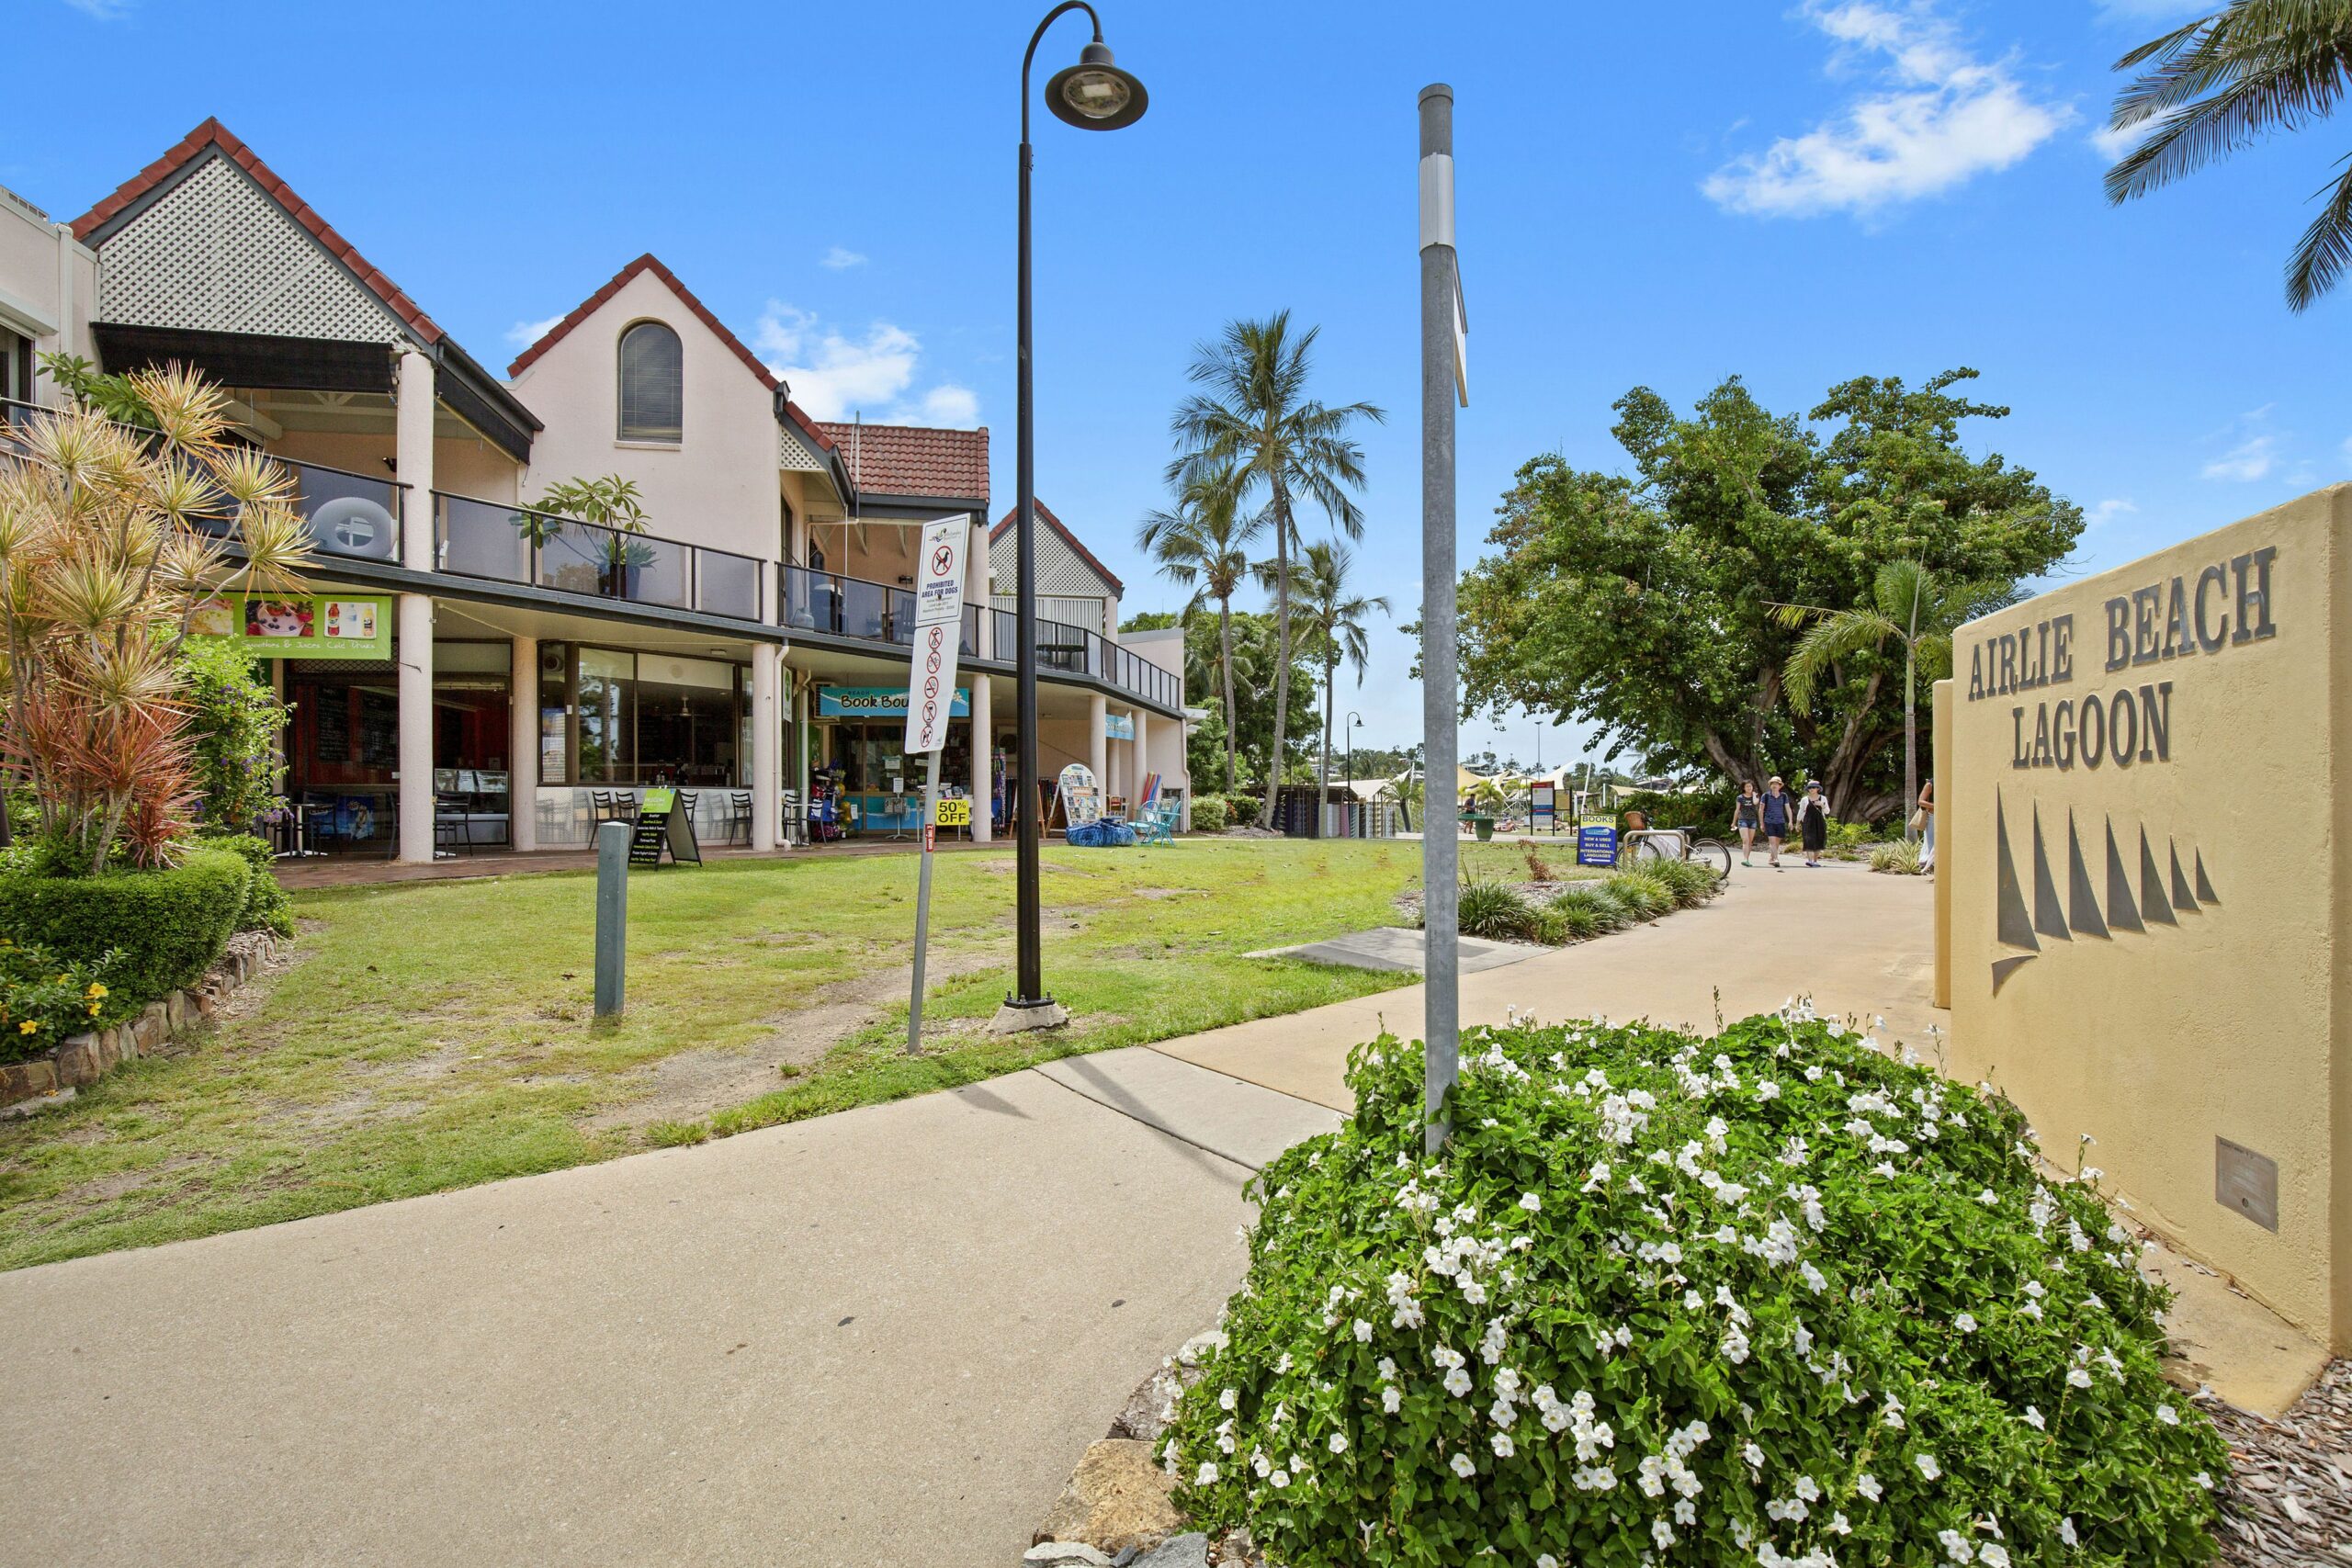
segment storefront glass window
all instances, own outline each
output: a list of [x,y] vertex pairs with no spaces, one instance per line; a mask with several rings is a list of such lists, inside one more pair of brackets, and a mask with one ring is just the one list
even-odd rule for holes
[[570,733],[571,705],[568,644],[557,642],[540,644],[537,685],[537,716],[538,779],[543,784],[560,785],[570,783],[571,738]]
[[738,783],[737,759],[740,741],[736,718],[735,666],[729,663],[649,653],[639,657],[637,666],[637,758],[649,777],[656,771],[680,784],[727,785]]
[[631,653],[584,648],[580,650],[578,689],[579,783],[593,784],[624,784],[636,783],[636,659]]

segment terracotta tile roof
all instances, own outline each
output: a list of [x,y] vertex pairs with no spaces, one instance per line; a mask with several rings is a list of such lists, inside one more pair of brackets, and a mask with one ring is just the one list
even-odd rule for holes
[[[1037,517],[1053,529],[1076,554],[1101,578],[1111,587],[1114,596],[1124,599],[1124,584],[1039,498],[1035,502]],[[998,521],[990,531],[989,538],[992,546],[1013,526],[1017,507]]]
[[[582,321],[607,302],[639,274],[650,273],[677,297],[772,393],[779,388],[777,380],[764,364],[658,258],[648,252],[632,261],[527,347],[507,367],[509,378],[519,376]],[[787,399],[786,411],[799,427],[815,440],[821,450],[834,446],[821,428]]]
[[241,141],[214,118],[209,118],[175,145],[72,222],[75,238],[84,240],[211,148],[216,148],[248,174],[263,190],[345,266],[426,346],[435,345],[445,335],[443,329],[325,221]]
[[820,427],[830,434],[850,469],[853,486],[861,494],[986,500],[989,494],[988,427],[966,430],[886,424],[824,422]]

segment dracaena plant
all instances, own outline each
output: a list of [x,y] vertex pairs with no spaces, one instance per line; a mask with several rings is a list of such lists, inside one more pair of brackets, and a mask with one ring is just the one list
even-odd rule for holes
[[177,367],[122,377],[147,413],[152,429],[130,428],[89,405],[28,416],[0,432],[0,773],[35,796],[43,838],[71,847],[72,869],[96,874],[120,856],[145,867],[168,863],[190,826],[195,790],[186,673],[178,656],[199,607],[209,601],[291,592],[310,553],[290,477],[280,465],[231,439],[223,392]]

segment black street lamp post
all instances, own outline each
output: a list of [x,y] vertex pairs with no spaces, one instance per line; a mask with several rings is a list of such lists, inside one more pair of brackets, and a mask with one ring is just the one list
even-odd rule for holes
[[1148,98],[1142,84],[1117,65],[1102,39],[1099,17],[1086,0],[1065,0],[1046,14],[1029,42],[1023,62],[1018,211],[1016,591],[1017,655],[1016,679],[1017,987],[998,1016],[1000,1030],[1051,1027],[1068,1015],[1045,991],[1042,980],[1040,868],[1042,810],[1038,788],[1035,610],[1034,399],[1031,230],[1030,70],[1046,28],[1066,12],[1083,9],[1093,25],[1093,39],[1082,49],[1079,62],[1054,74],[1046,88],[1046,105],[1057,118],[1081,129],[1105,131],[1132,124],[1145,113]]
[[1362,728],[1362,716],[1354,710],[1350,710],[1347,716],[1347,781],[1349,799],[1346,804],[1348,812],[1351,816],[1354,800],[1353,735],[1355,729]]

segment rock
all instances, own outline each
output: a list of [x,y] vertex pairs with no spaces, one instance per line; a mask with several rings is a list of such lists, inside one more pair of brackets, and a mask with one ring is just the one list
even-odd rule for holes
[[95,1034],[83,1033],[69,1037],[56,1049],[56,1070],[59,1082],[62,1086],[76,1087],[95,1081],[100,1072]]
[[1134,1559],[1128,1568],[1208,1568],[1207,1538],[1204,1532],[1193,1531],[1171,1537],[1158,1547]]
[[1222,1568],[1260,1568],[1261,1560],[1257,1553],[1253,1538],[1246,1527],[1236,1527],[1220,1537],[1216,1545],[1215,1562]]
[[1228,1337],[1221,1330],[1214,1327],[1195,1336],[1179,1348],[1174,1358],[1179,1364],[1187,1367],[1197,1367],[1203,1364],[1213,1352],[1226,1348]]
[[1108,1438],[1137,1440],[1149,1444],[1156,1443],[1164,1429],[1174,1399],[1182,1387],[1172,1371],[1165,1368],[1154,1371],[1133,1392],[1108,1430]]
[[1024,1554],[1023,1562],[1026,1568],[1109,1568],[1112,1560],[1097,1550],[1082,1543],[1065,1541],[1046,1541],[1032,1546]]
[[99,1070],[102,1074],[119,1065],[122,1058],[120,1044],[115,1031],[109,1029],[96,1032],[93,1042],[94,1049]]
[[0,1100],[13,1101],[52,1093],[58,1088],[55,1064],[52,1059],[42,1057],[0,1068]]
[[170,1028],[168,1010],[164,1002],[149,1003],[133,1026],[141,1052],[153,1052],[168,1038]]
[[175,1033],[188,1022],[191,1011],[187,996],[184,991],[175,990],[164,999],[168,1032]]
[[219,1005],[219,998],[211,988],[206,987],[196,991],[193,999],[197,1016],[209,1018],[215,1012]]
[[1183,1521],[1171,1501],[1173,1482],[1154,1461],[1149,1442],[1109,1438],[1091,1444],[1033,1540],[1039,1542],[1081,1542],[1109,1554],[1129,1547],[1154,1548],[1181,1529]]
[[76,1097],[77,1091],[72,1088],[66,1088],[39,1098],[18,1101],[0,1107],[0,1122],[27,1117],[70,1104]]

